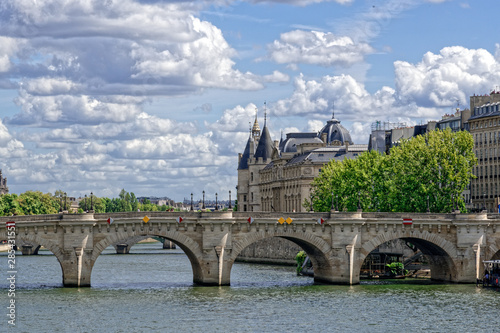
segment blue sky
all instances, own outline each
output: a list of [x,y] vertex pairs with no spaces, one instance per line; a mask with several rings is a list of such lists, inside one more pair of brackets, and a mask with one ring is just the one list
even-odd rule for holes
[[198,199],[204,189],[209,200],[217,191],[223,200],[230,189],[235,193],[237,154],[243,149],[257,108],[262,127],[265,101],[268,114],[268,124],[274,139],[279,139],[280,132],[318,131],[331,116],[334,104],[335,115],[350,132],[355,143],[367,144],[371,123],[377,120],[414,124],[438,119],[458,106],[466,109],[470,95],[488,93],[500,85],[500,44],[497,23],[500,6],[498,1],[408,0],[268,0],[169,1],[111,0],[5,0],[0,6],[0,165],[12,193],[34,190],[51,193],[60,189],[75,197],[93,192],[99,196],[116,197],[122,188],[141,196],[168,196],[179,201],[193,193]]

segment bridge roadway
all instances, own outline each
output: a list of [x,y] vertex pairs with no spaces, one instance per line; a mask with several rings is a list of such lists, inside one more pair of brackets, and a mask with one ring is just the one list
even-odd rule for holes
[[[282,237],[299,245],[309,256],[313,264],[316,282],[335,284],[358,284],[362,263],[369,253],[383,243],[395,239],[402,239],[414,244],[423,252],[430,264],[432,279],[460,283],[474,283],[482,274],[482,260],[500,259],[500,216],[496,214],[430,214],[341,212],[319,213],[201,212],[128,212],[130,213],[70,214],[0,217],[0,240],[8,239],[6,222],[15,221],[16,242],[46,247],[56,256],[61,266],[64,286],[78,287],[91,286],[91,270],[102,251],[110,245],[125,242],[131,238],[139,236],[158,236],[170,240],[184,250],[192,265],[194,283],[200,285],[229,285],[232,265],[240,252],[250,244],[271,237]],[[291,223],[277,223],[280,217],[292,219]],[[403,224],[403,218],[412,218],[412,224]],[[115,220],[111,225],[107,223],[108,218]],[[150,219],[146,224],[142,218],[146,216]],[[254,219],[253,224],[248,222],[249,216]],[[177,217],[182,217],[182,222],[177,222]],[[323,225],[317,222],[323,218]]]

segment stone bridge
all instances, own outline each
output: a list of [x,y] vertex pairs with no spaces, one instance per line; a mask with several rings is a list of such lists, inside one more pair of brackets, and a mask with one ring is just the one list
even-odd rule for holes
[[[72,214],[0,217],[0,241],[8,238],[6,222],[15,221],[15,242],[44,246],[56,256],[61,266],[63,286],[90,287],[92,269],[98,257],[108,246],[144,236],[157,236],[171,241],[183,250],[191,262],[194,283],[201,285],[229,285],[232,266],[239,253],[250,244],[270,237],[280,237],[298,244],[309,256],[313,264],[315,282],[335,284],[359,284],[360,270],[364,260],[370,252],[385,242],[396,239],[403,239],[415,245],[423,252],[430,264],[432,279],[436,280],[461,283],[474,283],[482,274],[482,260],[500,259],[500,216],[496,214],[431,214],[340,212],[322,213],[273,213],[239,212],[132,212],[128,213]],[[110,217],[114,220],[111,225],[106,222]],[[177,223],[179,216],[183,221]]]

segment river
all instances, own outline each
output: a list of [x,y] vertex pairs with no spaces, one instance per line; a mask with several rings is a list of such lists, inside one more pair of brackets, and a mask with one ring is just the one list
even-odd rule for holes
[[8,290],[6,253],[0,253],[2,276],[0,283],[0,303],[2,311],[0,331],[15,332],[217,332],[500,332],[500,292],[476,287],[472,285],[432,284],[425,280],[369,282],[354,286],[314,285],[312,278],[296,276],[294,267],[236,263],[232,270],[230,287],[198,287],[192,285],[192,273],[189,261],[181,250],[162,250],[160,243],[136,244],[129,255],[116,255],[112,248],[106,249],[98,259],[92,272],[92,288],[63,288],[60,267],[55,257],[47,251],[41,251],[39,256],[22,256],[18,251],[16,283],[16,327],[7,323]]

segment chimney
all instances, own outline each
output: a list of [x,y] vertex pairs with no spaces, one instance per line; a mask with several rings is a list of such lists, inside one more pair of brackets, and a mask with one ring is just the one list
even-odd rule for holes
[[327,141],[327,133],[322,133],[321,138],[321,139],[326,145]]

